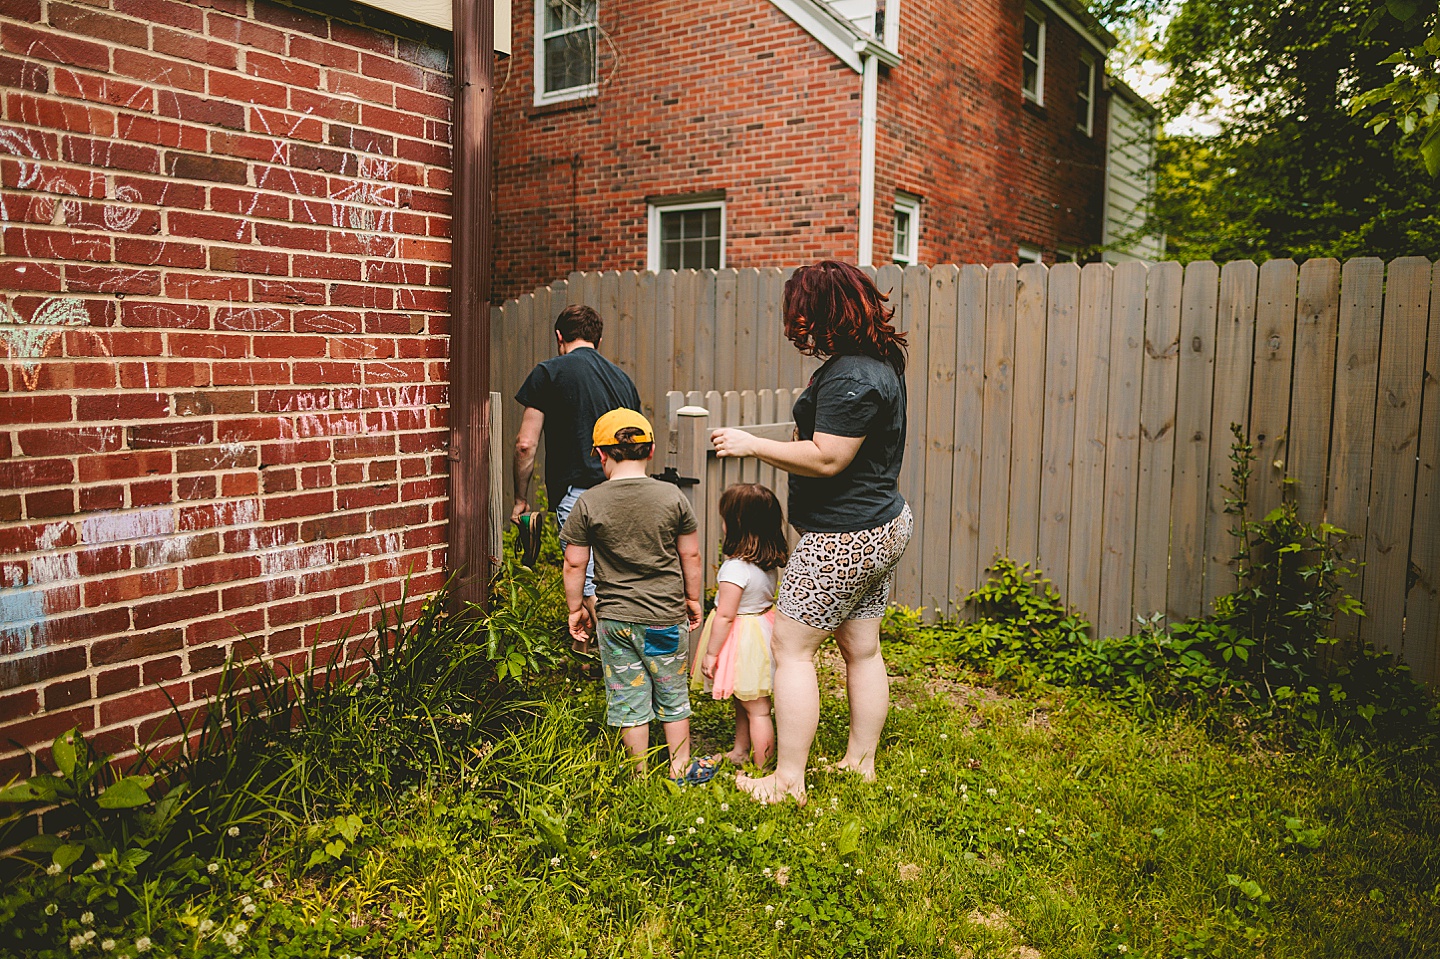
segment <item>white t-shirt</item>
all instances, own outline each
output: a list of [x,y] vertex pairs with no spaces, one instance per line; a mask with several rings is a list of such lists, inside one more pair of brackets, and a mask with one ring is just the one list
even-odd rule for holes
[[742,587],[742,594],[737,612],[741,614],[763,613],[773,605],[777,584],[777,570],[766,571],[744,559],[728,558],[720,566],[717,576],[717,582],[737,584]]

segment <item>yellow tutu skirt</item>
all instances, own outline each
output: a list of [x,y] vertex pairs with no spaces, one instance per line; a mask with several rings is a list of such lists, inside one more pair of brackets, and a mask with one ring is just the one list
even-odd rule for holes
[[773,690],[773,661],[771,655],[771,639],[773,632],[774,612],[772,608],[763,613],[737,615],[732,629],[719,648],[717,665],[713,680],[704,678],[701,666],[713,639],[712,632],[715,616],[713,610],[704,625],[692,665],[692,687],[711,693],[717,701],[732,697],[747,701],[771,695]]

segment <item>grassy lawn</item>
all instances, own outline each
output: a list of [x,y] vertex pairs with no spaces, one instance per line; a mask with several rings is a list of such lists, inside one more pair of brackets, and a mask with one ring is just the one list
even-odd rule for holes
[[[808,806],[765,809],[747,802],[727,775],[702,788],[676,789],[657,777],[635,779],[602,729],[603,697],[596,683],[573,679],[550,690],[535,719],[452,777],[365,809],[355,843],[316,871],[297,869],[320,840],[281,828],[239,861],[223,862],[214,893],[190,909],[187,929],[208,918],[222,930],[244,920],[243,952],[261,955],[634,956],[1409,956],[1436,955],[1440,932],[1440,815],[1434,770],[1369,759],[1317,740],[1287,755],[1212,737],[1182,718],[1145,726],[1089,694],[1003,695],[957,667],[933,665],[910,649],[911,675],[898,678],[876,784],[824,770],[846,741],[846,705],[830,661]],[[701,746],[728,746],[729,708],[705,701],[695,723]]]

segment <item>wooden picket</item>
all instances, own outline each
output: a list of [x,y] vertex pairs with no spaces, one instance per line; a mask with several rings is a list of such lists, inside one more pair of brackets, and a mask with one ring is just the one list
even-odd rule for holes
[[[954,616],[997,556],[1035,563],[1105,635],[1131,631],[1136,617],[1164,611],[1172,618],[1202,615],[1234,585],[1229,426],[1240,423],[1255,451],[1247,513],[1257,520],[1289,497],[1307,522],[1329,522],[1350,532],[1346,553],[1361,571],[1349,588],[1367,606],[1366,618],[1341,624],[1345,632],[1402,655],[1421,680],[1440,684],[1440,266],[1417,256],[1386,264],[1374,259],[1176,264],[884,267],[870,271],[909,340],[908,434],[900,488],[916,515],[915,535],[895,579],[897,601]],[[676,430],[732,425],[788,436],[794,401],[820,361],[800,354],[783,338],[783,286],[792,271],[768,268],[646,273],[575,273],[493,310],[492,384],[502,398],[496,423],[508,458],[522,412],[512,398],[535,363],[555,354],[553,318],[566,304],[590,303],[608,323],[601,349],[636,381],[644,413]],[[713,520],[725,485],[744,480],[769,484],[788,508],[786,474],[764,463],[707,458],[695,507]],[[676,433],[662,453],[676,464],[709,435]],[[705,524],[711,587],[719,522]],[[705,408],[707,415],[678,416],[681,405]]]

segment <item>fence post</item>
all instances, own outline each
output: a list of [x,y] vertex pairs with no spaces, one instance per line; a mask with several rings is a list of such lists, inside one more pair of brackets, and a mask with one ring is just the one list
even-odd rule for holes
[[[486,412],[489,422],[489,433],[488,468],[489,472],[488,501],[489,521],[488,536],[489,556],[492,567],[499,567],[503,553],[503,536],[506,525],[504,487],[505,462],[501,416],[502,404],[502,393],[492,391],[488,395],[488,406]],[[484,572],[487,577],[493,575],[493,568]]]
[[706,542],[706,522],[708,518],[706,507],[706,449],[710,444],[710,411],[702,406],[682,406],[675,411],[680,429],[680,446],[675,466],[683,477],[694,477],[701,482],[681,488],[694,511],[700,536],[701,550]]

